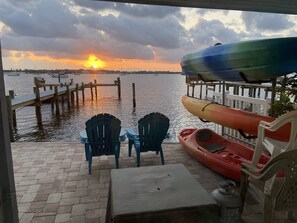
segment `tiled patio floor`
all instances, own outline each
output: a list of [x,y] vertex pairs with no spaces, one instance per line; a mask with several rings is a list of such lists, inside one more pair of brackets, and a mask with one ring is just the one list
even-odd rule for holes
[[[85,161],[84,148],[82,144],[70,143],[12,143],[12,148],[16,188],[20,222],[25,223],[30,222],[34,223],[69,222],[94,222],[101,223],[105,222],[105,218],[110,174],[110,170],[115,167],[113,156],[94,157],[93,162],[92,175],[88,175],[87,161]],[[225,180],[220,176],[206,168],[188,155],[181,149],[180,144],[164,144],[164,155],[166,164],[177,163],[183,163],[193,175],[209,193],[216,189],[219,181]],[[260,210],[259,206],[251,199],[246,206],[244,213],[245,222],[256,222],[254,221],[262,216],[257,214]],[[132,157],[128,157],[127,152],[127,144],[122,144],[120,162],[120,168],[135,167],[135,152]],[[143,153],[141,156],[141,166],[160,165],[160,157],[152,153]]]

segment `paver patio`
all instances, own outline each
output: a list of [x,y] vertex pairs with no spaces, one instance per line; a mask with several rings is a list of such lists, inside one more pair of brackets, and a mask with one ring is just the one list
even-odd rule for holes
[[[69,222],[94,222],[101,223],[105,222],[110,173],[111,169],[115,168],[114,156],[109,156],[95,157],[93,160],[92,171],[92,175],[88,175],[87,161],[85,161],[84,148],[83,144],[73,143],[43,143],[34,142],[30,143],[12,143],[12,148],[19,217],[21,223],[40,223],[44,222],[48,223]],[[210,194],[224,178],[201,165],[201,164],[187,154],[181,147],[179,143],[169,143],[164,145],[164,155],[166,164],[183,163],[192,174]],[[243,214],[243,222],[254,222],[261,219],[260,209],[258,204],[250,198]],[[121,145],[120,168],[136,167],[135,155],[135,151],[130,158],[127,152],[127,143]],[[154,153],[141,153],[141,166],[160,165],[160,157]]]

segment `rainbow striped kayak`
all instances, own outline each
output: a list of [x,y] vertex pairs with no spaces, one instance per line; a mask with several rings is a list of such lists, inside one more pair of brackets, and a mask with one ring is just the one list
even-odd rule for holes
[[203,81],[234,81],[257,82],[266,82],[278,77],[297,71],[297,37],[289,37],[287,38],[264,39],[260,40],[246,41],[235,43],[218,45],[193,53],[184,56],[181,61],[182,73],[184,75],[197,75]]

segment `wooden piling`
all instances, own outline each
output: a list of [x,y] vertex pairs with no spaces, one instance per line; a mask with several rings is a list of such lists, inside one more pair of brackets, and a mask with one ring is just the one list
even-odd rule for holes
[[136,106],[135,93],[135,83],[132,83],[132,87],[133,99],[133,108],[137,107]]
[[96,101],[98,97],[97,96],[97,80],[95,78],[94,82],[95,86],[95,93]]
[[[16,114],[15,110],[12,110],[12,120],[13,126],[15,129],[17,125],[16,122]],[[15,95],[14,90],[9,90],[10,99],[14,99]]]
[[120,77],[117,78],[118,92],[118,98],[120,101],[121,97],[121,84]]
[[75,98],[74,93],[73,91],[70,92],[71,100],[71,106],[73,107],[75,102]]
[[55,97],[55,103],[56,111],[56,115],[59,115],[60,114],[59,105],[59,99],[58,92],[58,88],[56,85],[54,88],[55,94],[54,99]]
[[35,111],[37,120],[37,124],[40,125],[42,125],[42,121],[41,106],[40,96],[40,92],[38,87],[34,87],[35,95],[36,99],[35,97]]
[[76,90],[75,88],[76,95],[76,99],[77,105],[79,102],[79,97],[78,90],[79,92],[78,88],[78,84],[76,84]]
[[67,89],[66,92],[67,102],[68,108],[69,110],[71,106],[70,103],[70,96],[69,87],[67,84],[66,89]]
[[85,96],[84,92],[85,88],[84,86],[84,82],[82,82],[82,93],[83,103],[85,100]]
[[10,141],[12,142],[16,141],[14,140],[13,129],[13,115],[12,111],[11,98],[10,96],[6,96],[7,109],[8,117],[9,133],[10,137]]
[[90,85],[91,99],[92,101],[93,99],[93,85],[91,81],[89,84]]

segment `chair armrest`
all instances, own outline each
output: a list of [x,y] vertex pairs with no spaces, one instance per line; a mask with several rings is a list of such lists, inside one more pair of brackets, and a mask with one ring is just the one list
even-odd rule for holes
[[260,169],[256,167],[251,164],[247,163],[242,163],[242,171],[243,169],[248,171],[254,174],[258,173]]
[[257,180],[266,181],[273,177],[275,174],[279,173],[283,166],[284,167],[286,165],[287,159],[283,159],[283,158],[278,159],[278,157],[275,157],[272,161],[267,163],[263,168],[259,169],[260,168],[255,169],[255,167],[251,166],[251,168],[249,170],[250,165],[246,165],[246,163],[244,163],[243,162],[241,171],[245,173],[249,176]]
[[260,127],[266,129],[270,131],[275,131],[281,127],[285,124],[291,122],[295,120],[296,122],[297,111],[292,111],[294,112],[289,112],[283,115],[271,122],[264,121],[260,121],[259,126]]

